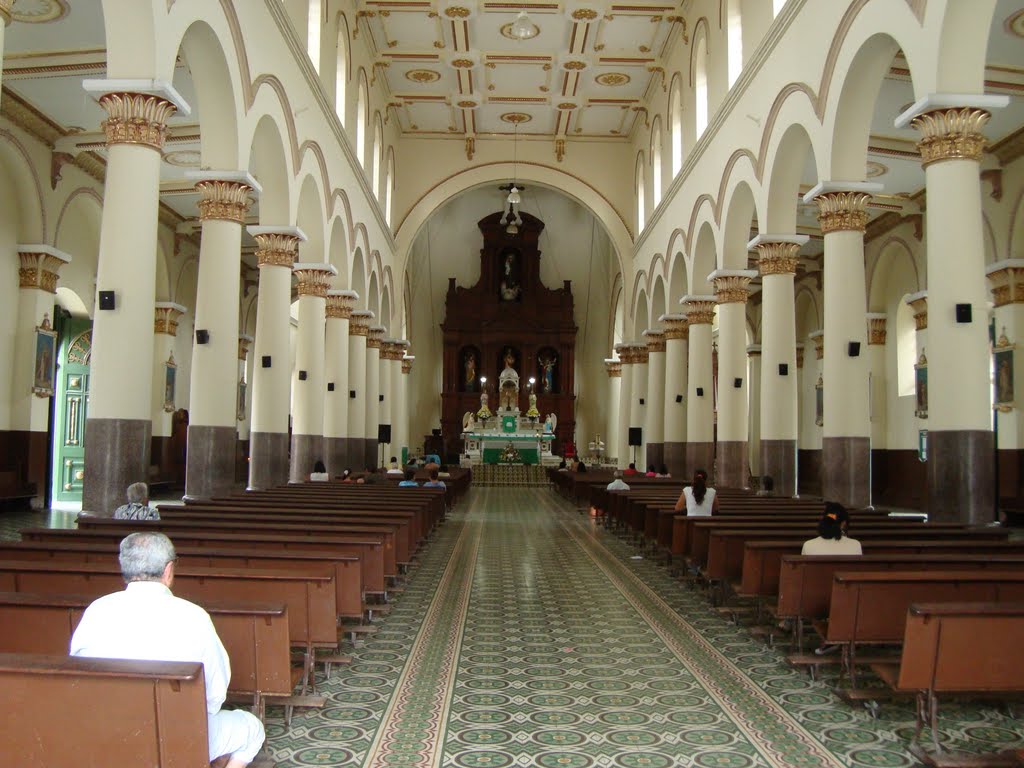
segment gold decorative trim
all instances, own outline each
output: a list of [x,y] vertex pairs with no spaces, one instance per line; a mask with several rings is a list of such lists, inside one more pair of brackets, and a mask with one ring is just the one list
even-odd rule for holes
[[868,345],[884,345],[886,342],[887,331],[886,327],[887,319],[883,318],[870,318],[868,321]]
[[384,332],[383,329],[377,328],[367,328],[367,349],[380,349],[383,341],[383,336]]
[[714,309],[716,305],[716,301],[712,300],[692,300],[686,302],[687,320],[690,327],[695,325],[712,324],[714,317]]
[[202,198],[198,203],[201,221],[214,220],[220,220],[229,221],[241,224],[245,222],[247,213],[253,201],[249,193],[253,190],[250,186],[241,182],[221,180],[203,180],[196,183],[196,189],[201,193]]
[[148,146],[157,150],[161,150],[166,140],[168,129],[166,123],[176,110],[176,106],[171,102],[155,95],[132,93],[107,93],[99,99],[99,103],[107,112],[109,116],[101,125],[105,133],[107,145],[122,144],[134,144]]
[[411,372],[412,364],[412,360],[406,359],[402,359],[402,365],[401,370],[403,374],[408,374]]
[[40,289],[52,294],[56,292],[56,285],[60,268],[66,263],[62,260],[43,252],[19,251],[19,287]]
[[368,336],[369,326],[368,318],[350,316],[349,336]]
[[1024,303],[1024,268],[1016,267],[1007,267],[988,274],[988,279],[993,285],[992,290],[994,306],[998,308],[1009,304]]
[[413,82],[421,84],[435,82],[441,79],[441,75],[437,71],[426,69],[414,69],[405,73],[405,78]]
[[853,191],[836,191],[822,194],[815,198],[819,211],[818,219],[823,234],[842,231],[853,231],[863,233],[866,226],[868,215],[866,211],[866,206],[871,199],[871,195],[863,192]]
[[812,338],[815,350],[816,359],[820,360],[823,359],[824,353],[824,334],[820,334]]
[[795,274],[799,261],[798,254],[800,247],[798,243],[784,242],[763,242],[756,245],[759,256],[759,271],[762,276],[786,274]]
[[161,334],[168,335],[172,337],[176,336],[179,320],[182,315],[182,311],[173,307],[155,307],[154,314],[154,334]]
[[469,17],[471,12],[468,8],[457,6],[452,6],[445,9],[444,12],[445,16],[451,19],[464,19]]
[[919,331],[928,329],[928,320],[927,297],[921,297],[913,301],[908,302],[914,313],[915,328]]
[[503,113],[500,117],[502,121],[515,124],[530,122],[532,120],[532,116],[528,114],[520,112]]
[[648,354],[655,353],[664,353],[666,350],[666,334],[661,331],[652,331],[647,331],[646,338],[647,350]]
[[326,306],[326,317],[337,319],[350,319],[354,306],[354,297],[348,296],[328,295]]
[[621,378],[622,372],[622,365],[620,361],[605,362],[607,373],[610,378]]
[[718,304],[737,303],[745,303],[750,295],[747,288],[752,277],[735,275],[733,276],[722,276],[714,278],[715,292]]
[[910,125],[918,130],[922,136],[917,144],[922,157],[922,166],[926,167],[932,163],[953,159],[964,159],[980,161],[987,141],[980,131],[991,117],[987,110],[970,107],[959,108],[941,109],[924,113],[911,120]]
[[307,296],[327,299],[328,286],[333,276],[328,270],[307,268],[305,269],[297,269],[293,272],[297,278],[297,293],[299,297]]
[[257,246],[256,256],[258,267],[272,266],[292,268],[298,251],[299,238],[293,235],[284,233],[267,233],[255,235]]
[[[595,82],[606,87],[616,87],[630,83],[631,79],[628,74],[616,72],[604,73],[595,77]],[[571,64],[576,62],[568,62],[566,66],[567,70]]]
[[26,10],[26,3],[22,2],[17,10],[12,10],[13,3],[9,0],[1,0],[0,5],[0,16],[10,20],[16,21],[20,23],[37,24],[53,23],[66,17],[70,10],[66,0],[38,0],[30,9]]
[[664,332],[666,341],[677,340],[688,340],[689,334],[689,322],[687,317],[679,318],[665,318],[663,321],[666,327]]
[[0,20],[2,20],[5,26],[11,25],[12,17],[11,9],[13,0],[0,0]]
[[239,337],[238,342],[238,360],[242,361],[246,360],[251,339]]
[[592,21],[597,18],[598,14],[597,11],[591,8],[580,8],[575,10],[571,13],[571,17],[574,21],[581,22],[587,22]]

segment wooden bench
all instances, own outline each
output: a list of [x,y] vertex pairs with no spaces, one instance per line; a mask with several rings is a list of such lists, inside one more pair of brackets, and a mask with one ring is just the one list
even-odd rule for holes
[[204,768],[209,765],[205,680],[201,662],[149,662],[93,659],[47,655],[1,653],[0,658],[0,736],[5,764],[21,768],[106,768],[110,766],[151,766],[155,768]]
[[[872,668],[893,691],[915,694],[917,701],[917,724],[909,749],[915,757],[926,765],[942,768],[957,766],[1017,766],[1021,761],[1013,754],[963,755],[946,753],[939,742],[938,701],[939,694],[1004,697],[1024,693],[1024,666],[1020,662],[1020,652],[1024,645],[1024,603],[928,603],[911,604],[908,610],[903,637],[903,654],[898,664],[875,664]],[[920,745],[920,736],[926,723],[930,726],[933,750],[929,752]]]

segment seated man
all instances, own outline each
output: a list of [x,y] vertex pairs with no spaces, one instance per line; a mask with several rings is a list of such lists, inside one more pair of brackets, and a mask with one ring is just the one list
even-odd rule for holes
[[209,616],[201,607],[171,594],[177,557],[172,543],[164,534],[153,532],[139,532],[128,535],[120,544],[120,565],[127,589],[98,598],[87,608],[71,640],[70,656],[161,661],[197,661],[203,664],[206,687],[210,760],[228,768],[243,768],[251,762],[263,744],[265,732],[258,718],[243,710],[221,710],[231,675],[229,659]]
[[441,480],[439,478],[439,474],[438,470],[432,469],[429,472],[429,480],[424,483],[423,487],[442,488],[446,488],[446,484]]
[[419,483],[414,479],[415,475],[415,472],[407,469],[404,474],[404,479],[398,483],[398,487],[419,487]]
[[612,491],[615,490],[630,490],[630,486],[622,480],[622,476],[623,474],[621,470],[616,469],[613,474],[614,479],[606,486],[606,490]]
[[635,463],[631,462],[628,466],[628,468],[624,471],[624,475],[629,476],[635,476],[639,474],[637,469]]
[[392,476],[397,475],[404,475],[403,471],[398,464],[397,457],[392,456],[390,461],[390,465],[385,474]]
[[158,510],[149,506],[149,495],[147,483],[138,482],[128,486],[126,494],[128,503],[117,508],[112,516],[116,519],[143,520],[159,520],[160,518]]

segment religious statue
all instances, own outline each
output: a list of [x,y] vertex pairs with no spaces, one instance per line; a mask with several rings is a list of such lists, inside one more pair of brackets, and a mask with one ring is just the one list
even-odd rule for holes
[[499,409],[507,411],[518,411],[519,376],[513,367],[515,363],[515,354],[511,348],[507,347],[503,356],[505,367],[499,375]]
[[521,291],[521,287],[515,277],[515,254],[510,252],[505,255],[503,267],[503,275],[500,287],[500,296],[503,301],[511,301],[516,300],[519,296]]
[[464,366],[464,382],[465,390],[470,392],[475,390],[476,382],[476,358],[474,352],[470,351],[466,355]]
[[543,372],[542,377],[542,391],[547,394],[554,392],[554,370],[557,360],[557,356],[552,353],[546,357],[540,358],[539,361]]
[[531,422],[535,421],[540,416],[537,406],[537,395],[531,392],[529,396],[529,408],[526,414],[528,418],[530,418]]
[[480,398],[480,408],[477,413],[477,415],[481,420],[485,421],[493,415],[488,406],[489,397],[487,391],[482,391]]

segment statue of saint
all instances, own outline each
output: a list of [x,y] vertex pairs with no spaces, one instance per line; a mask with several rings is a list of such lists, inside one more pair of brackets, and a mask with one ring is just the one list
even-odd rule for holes
[[503,301],[511,301],[516,300],[519,296],[521,291],[521,287],[516,279],[515,272],[515,254],[510,252],[505,255],[503,266],[502,280],[500,286],[500,296]]
[[476,360],[474,352],[470,351],[467,354],[464,364],[464,382],[465,390],[470,392],[475,390],[476,382]]
[[543,372],[542,383],[542,391],[548,395],[553,392],[554,369],[557,359],[556,355],[552,354],[549,356],[538,360],[540,364]]

